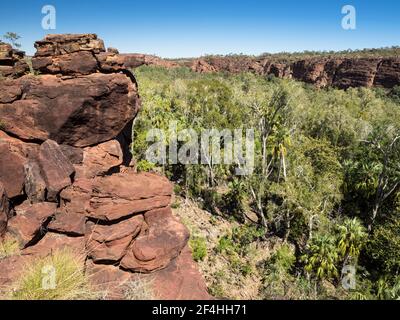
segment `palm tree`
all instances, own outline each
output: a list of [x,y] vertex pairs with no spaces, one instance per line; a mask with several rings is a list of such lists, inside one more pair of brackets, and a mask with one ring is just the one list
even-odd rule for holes
[[311,273],[315,273],[317,279],[320,280],[327,278],[332,278],[338,276],[338,272],[336,267],[336,263],[338,259],[338,254],[334,239],[328,235],[318,235],[313,238],[310,246],[307,255],[303,256],[303,261],[305,261],[305,271],[310,274]]
[[345,265],[350,257],[357,259],[360,253],[360,250],[366,239],[367,235],[364,227],[359,219],[355,218],[351,219],[347,218],[343,222],[342,224],[338,226],[338,247],[339,253],[344,259],[344,263]]

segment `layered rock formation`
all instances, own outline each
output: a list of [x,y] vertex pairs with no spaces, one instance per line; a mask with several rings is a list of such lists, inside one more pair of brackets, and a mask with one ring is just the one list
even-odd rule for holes
[[185,66],[191,68],[195,72],[203,73],[218,72],[232,73],[251,72],[264,76],[273,75],[279,78],[290,78],[312,84],[319,88],[333,86],[342,89],[346,89],[350,87],[377,87],[392,88],[397,85],[400,85],[400,57],[384,58],[337,58],[333,57],[309,58],[292,62],[281,61],[269,58],[242,56],[212,56],[204,58],[180,60],[176,61],[166,60],[155,56],[140,54],[118,54],[114,51],[112,57],[113,65],[118,65],[128,68],[136,68],[143,65],[153,65],[168,68],[173,68],[181,66]]
[[16,78],[25,74],[29,73],[30,69],[28,65],[24,59],[24,52],[14,49],[13,49],[11,45],[0,42],[0,78],[3,77],[12,78]]
[[29,259],[50,254],[55,250],[65,248],[76,251],[97,288],[107,291],[106,299],[123,299],[125,287],[140,278],[149,280],[156,297],[162,299],[208,299],[207,290],[187,247],[189,232],[172,213],[170,207],[172,187],[167,179],[158,175],[146,173],[138,174],[130,166],[130,135],[132,124],[140,105],[137,84],[115,49],[106,52],[102,41],[92,34],[84,35],[51,35],[35,44],[37,51],[32,60],[33,69],[40,75],[15,76],[0,81],[0,237],[17,239],[22,255],[0,259],[0,287],[7,286],[17,279],[23,264]]
[[349,58],[345,59],[329,58],[317,58],[301,60],[290,63],[275,61],[268,58],[264,59],[259,58],[241,57],[210,57],[193,60],[188,66],[195,72],[226,72],[231,73],[248,72],[252,72],[263,75],[273,75],[280,78],[291,78],[313,84],[319,87],[333,86],[342,89],[346,89],[350,87],[371,87],[375,86],[379,87],[390,88],[400,84],[400,57],[386,58]]
[[179,64],[169,60],[163,59],[153,55],[139,54],[121,54],[120,57],[123,62],[124,66],[127,68],[135,68],[144,65],[150,65],[163,67],[168,68],[172,68],[177,67],[180,65]]

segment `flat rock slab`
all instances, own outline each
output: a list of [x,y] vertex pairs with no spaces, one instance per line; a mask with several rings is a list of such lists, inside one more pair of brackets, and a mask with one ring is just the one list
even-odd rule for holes
[[32,206],[25,210],[24,214],[18,215],[13,217],[8,221],[8,225],[7,229],[9,233],[13,235],[18,239],[21,248],[28,246],[38,237],[45,233],[44,226],[51,219],[49,218],[55,214],[57,205],[53,203],[44,202],[42,203],[33,204]]
[[155,174],[143,173],[138,174],[131,172],[126,172],[104,177],[98,177],[93,180],[93,187],[92,196],[87,214],[91,218],[98,219],[104,221],[114,221],[133,214],[148,211],[154,209],[169,206],[172,192],[172,186],[166,178]]
[[73,236],[84,236],[86,228],[85,223],[86,223],[86,219],[85,215],[81,213],[61,211],[56,213],[53,219],[48,225],[47,229],[50,231],[68,235]]

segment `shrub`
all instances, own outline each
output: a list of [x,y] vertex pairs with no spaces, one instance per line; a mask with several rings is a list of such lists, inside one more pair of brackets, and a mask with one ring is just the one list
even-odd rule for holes
[[202,237],[192,237],[190,240],[189,244],[192,250],[192,254],[195,261],[201,261],[206,257],[207,253],[207,248],[206,239]]

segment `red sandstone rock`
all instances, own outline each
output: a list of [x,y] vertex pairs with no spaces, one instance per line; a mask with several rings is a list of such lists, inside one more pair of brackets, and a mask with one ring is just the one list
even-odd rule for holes
[[[11,85],[16,87],[15,91],[21,90],[22,94],[19,99],[9,103],[0,103],[0,116],[2,120],[4,131],[9,132],[22,139],[44,141],[50,138],[61,144],[65,144],[82,147],[99,143],[116,137],[135,116],[139,107],[139,101],[136,84],[123,74],[104,74],[96,73],[84,77],[68,79],[61,79],[55,76],[48,75],[36,77],[27,76],[14,80],[12,84],[8,82],[0,82],[0,92]],[[11,100],[7,97],[2,100]]]
[[92,53],[88,51],[80,51],[53,57],[37,57],[32,58],[32,63],[33,69],[42,73],[49,74],[76,75],[87,75],[96,72],[98,67],[98,63],[96,59]]
[[18,255],[14,256],[10,256],[0,260],[0,297],[4,297],[4,295],[10,294],[10,290],[14,289],[12,286],[15,281],[19,278],[21,274],[24,270],[24,266],[30,261],[29,257]]
[[12,78],[16,78],[28,73],[30,70],[28,64],[25,62],[24,57],[25,53],[19,50],[13,49],[11,45],[0,42],[0,76],[5,77]]
[[120,54],[122,55],[118,55],[123,59],[125,68],[134,68],[138,67],[142,65],[150,65],[159,66],[167,68],[172,68],[180,66],[175,62],[159,58],[159,57],[151,55],[139,54]]
[[90,278],[91,283],[95,291],[102,292],[103,298],[107,300],[124,300],[126,299],[124,291],[125,291],[125,284],[132,280],[136,276],[129,272],[124,271],[115,266],[111,265],[107,265],[95,264],[89,259],[85,267]]
[[400,58],[391,59],[383,59],[379,65],[374,81],[374,85],[388,88],[392,88],[397,85],[400,85]]
[[154,274],[154,279],[152,283],[157,298],[163,300],[209,300],[213,298],[208,293],[204,280],[197,267],[195,261],[194,263],[190,249],[186,246],[178,257],[166,268]]
[[194,60],[191,66],[192,71],[202,73],[206,73],[215,72],[217,71],[216,68],[204,60],[202,59],[197,59],[195,60]]
[[0,239],[2,238],[5,232],[7,227],[7,223],[10,213],[10,209],[9,202],[5,189],[3,185],[0,180]]
[[142,212],[169,205],[172,192],[172,186],[166,178],[154,174],[144,173],[137,174],[130,172],[126,172],[104,177],[98,177],[93,180],[93,191],[87,215],[92,218],[107,221],[113,221],[132,214]]
[[22,194],[23,190],[25,177],[24,170],[24,166],[28,159],[36,156],[38,147],[36,145],[25,143],[17,139],[10,137],[0,130],[0,180],[3,184],[9,198],[13,198]]
[[10,233],[16,237],[20,243],[20,247],[23,248],[29,246],[35,239],[46,232],[42,229],[46,227],[46,223],[55,212],[56,210],[56,204],[44,202],[35,204],[26,210],[24,214],[13,217],[9,220],[7,229],[9,233]]
[[85,178],[93,178],[96,176],[105,174],[113,168],[120,166],[123,162],[123,153],[120,144],[117,140],[110,140],[112,141],[105,142],[93,147],[88,147],[84,149],[83,159],[81,169],[83,174]]
[[[172,214],[169,206],[173,188],[166,178],[153,174],[137,174],[127,168],[131,162],[130,148],[132,124],[140,103],[135,79],[126,67],[138,59],[140,64],[174,67],[176,63],[151,56],[129,57],[120,55],[114,49],[104,53],[104,43],[94,35],[51,35],[35,44],[38,51],[33,59],[33,66],[37,71],[54,75],[24,76],[14,80],[8,79],[0,81],[0,117],[4,131],[0,130],[0,181],[4,182],[4,187],[0,184],[0,237],[8,224],[6,236],[17,237],[22,249],[20,256],[0,260],[0,285],[15,282],[24,263],[31,263],[35,258],[47,256],[58,250],[71,250],[79,256],[83,265],[89,256],[87,270],[102,288],[107,288],[107,282],[112,282],[111,291],[103,297],[109,299],[128,298],[124,293],[139,278],[153,277],[151,292],[157,292],[158,286],[164,299],[202,298],[206,296],[189,253],[180,257],[180,253],[187,243],[188,231]],[[15,215],[12,219],[6,194],[15,202],[14,198],[23,195],[28,198],[14,208]],[[0,73],[2,64],[10,62],[10,57],[0,52]],[[258,63],[248,62],[246,68],[258,73]],[[134,274],[130,271],[153,273],[149,275]],[[174,292],[167,293],[165,284],[173,288]],[[93,263],[115,263],[116,265],[97,265]],[[46,198],[57,203],[43,202]]]
[[49,224],[47,228],[50,231],[64,234],[72,236],[83,236],[85,233],[86,227],[85,229],[86,217],[81,213],[61,211],[56,213],[53,219]]
[[65,235],[48,232],[38,243],[33,246],[23,249],[21,253],[24,256],[31,256],[37,258],[45,257],[52,254],[57,251],[61,251],[65,250],[74,254],[79,258],[79,262],[83,264],[86,260],[85,247],[85,242],[84,237],[72,237]]
[[91,198],[92,186],[92,181],[88,179],[77,179],[72,186],[65,188],[60,194],[60,205],[62,209],[69,213],[77,213],[85,215],[88,207],[89,207],[89,202]]
[[24,164],[25,181],[24,179],[25,192],[29,199],[31,203],[36,203],[45,201],[46,189],[46,183],[42,176],[40,168],[36,161],[30,161]]
[[35,47],[37,50],[35,57],[52,56],[56,56],[61,55],[68,54],[81,51],[89,51],[94,53],[105,52],[104,42],[96,37],[98,36],[94,34],[56,34],[54,35],[47,35],[43,40],[35,42]]
[[47,199],[50,201],[57,201],[57,197],[60,191],[71,184],[71,176],[75,171],[74,167],[69,160],[64,154],[59,146],[56,142],[51,140],[47,140],[40,146],[39,157],[39,161],[42,173],[43,172],[46,183],[47,195]]
[[83,150],[80,148],[75,147],[67,145],[63,145],[64,144],[60,145],[60,147],[61,150],[64,154],[69,160],[72,164],[81,164],[83,160]]
[[124,257],[121,262],[121,267],[134,272],[142,272],[146,273],[155,271],[164,268],[169,264],[171,260],[177,257],[185,246],[189,238],[189,231],[173,216],[170,208],[162,208],[153,210],[145,213],[145,220],[149,228],[148,233],[135,239],[132,246]]
[[335,75],[335,80],[333,84],[336,87],[344,89],[351,87],[372,87],[380,59],[346,59],[338,68]]
[[88,256],[92,258],[94,262],[102,262],[100,261],[114,262],[119,261],[125,254],[132,241],[140,232],[144,220],[142,215],[138,215],[118,223],[111,225],[97,225],[94,223],[89,223],[86,235],[86,245]]

